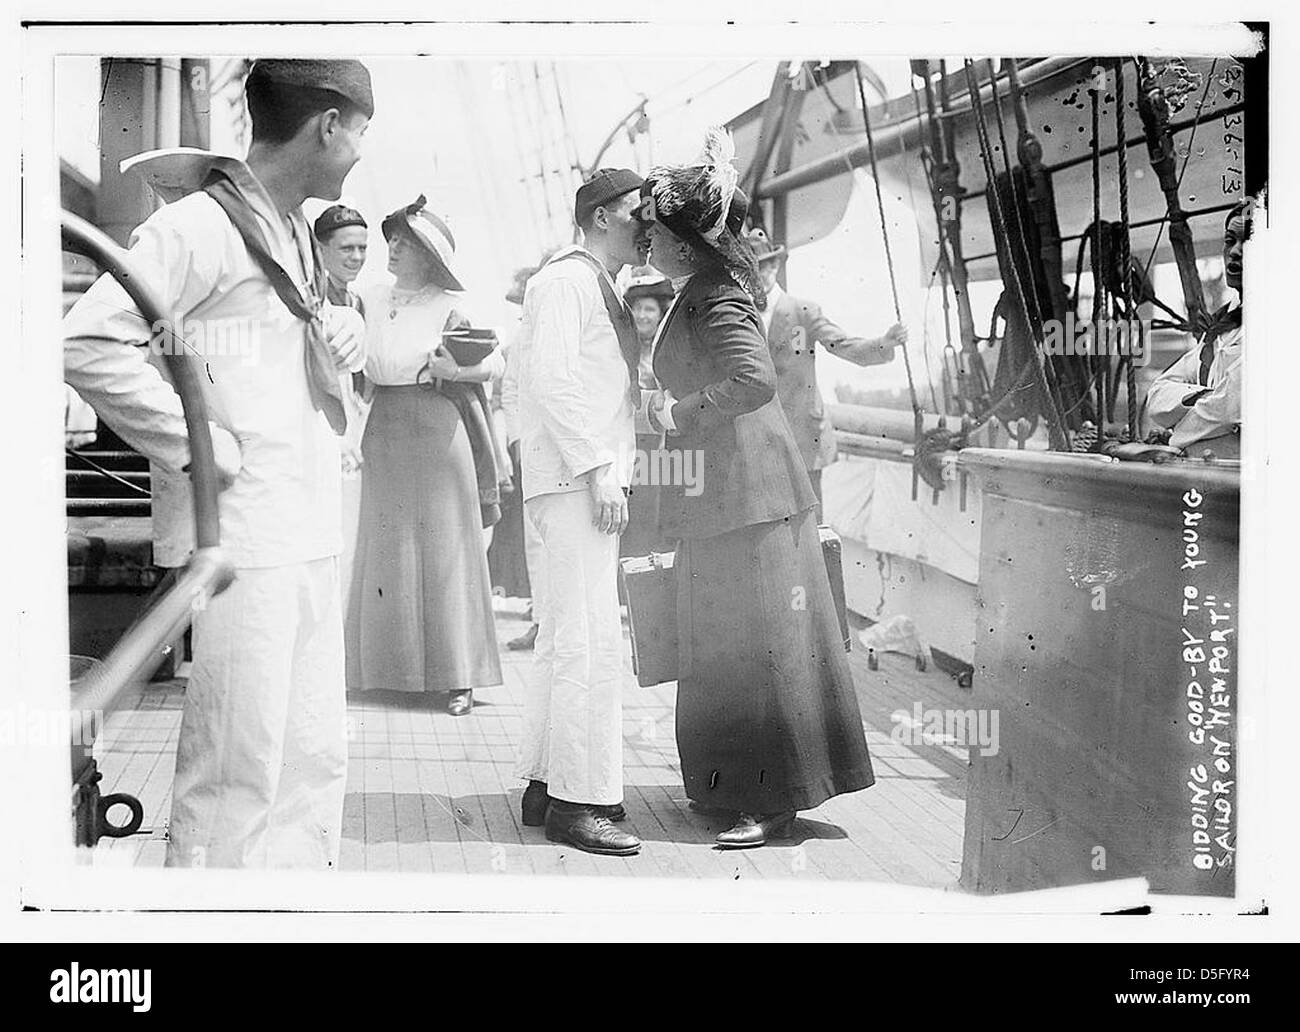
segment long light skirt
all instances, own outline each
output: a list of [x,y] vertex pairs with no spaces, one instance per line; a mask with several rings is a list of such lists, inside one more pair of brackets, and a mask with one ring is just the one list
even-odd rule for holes
[[502,684],[477,489],[469,440],[454,404],[439,394],[413,387],[378,387],[362,443],[362,500],[346,631],[348,689],[448,692]]

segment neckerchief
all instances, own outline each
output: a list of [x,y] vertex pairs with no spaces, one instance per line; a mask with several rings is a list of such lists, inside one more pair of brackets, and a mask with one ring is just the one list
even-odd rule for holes
[[326,343],[320,315],[321,300],[326,294],[326,277],[317,242],[312,237],[314,296],[305,298],[289,274],[273,256],[252,210],[227,173],[220,169],[213,169],[202,187],[221,207],[242,239],[251,257],[269,281],[274,291],[291,313],[306,324],[305,359],[309,389],[314,405],[324,413],[332,429],[340,435],[346,431],[346,417],[334,359]]
[[1238,306],[1234,308],[1226,305],[1212,316],[1206,315],[1198,322],[1198,328],[1203,332],[1198,373],[1198,382],[1203,386],[1208,386],[1208,376],[1216,353],[1215,344],[1218,338],[1227,332],[1241,327],[1242,321],[1242,308]]
[[595,270],[609,317],[617,336],[621,353],[629,372],[629,398],[634,410],[639,408],[641,399],[639,377],[641,347],[634,325],[630,308],[614,289],[604,268],[594,256],[583,250],[574,250],[559,255],[551,259],[548,264],[572,258],[582,260]]

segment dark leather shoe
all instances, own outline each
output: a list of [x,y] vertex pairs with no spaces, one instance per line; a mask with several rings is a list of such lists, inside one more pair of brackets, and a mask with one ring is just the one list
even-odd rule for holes
[[[544,825],[548,806],[551,800],[548,794],[546,782],[530,780],[523,794],[521,805],[521,819],[524,826],[537,827]],[[610,805],[593,805],[592,809],[599,815],[614,823],[625,821],[627,814],[623,805],[619,803]]]
[[604,817],[609,821],[617,823],[626,820],[627,814],[623,804],[619,803],[610,805],[597,805],[593,807],[597,814]]
[[638,838],[614,827],[608,818],[596,812],[596,807],[553,800],[546,819],[546,836],[549,841],[566,843],[586,852],[605,855],[630,856],[639,852],[641,844]]
[[795,811],[788,811],[771,815],[756,815],[741,813],[737,822],[732,828],[719,834],[716,839],[718,846],[725,849],[736,848],[750,848],[764,846],[769,838],[779,838],[787,836],[796,815]]
[[473,707],[472,690],[450,692],[447,705],[447,712],[453,716],[462,716],[468,714]]
[[514,651],[530,650],[534,648],[539,629],[539,625],[534,622],[524,634],[516,638],[509,640],[506,644],[507,649]]
[[550,801],[547,791],[547,785],[544,781],[530,780],[523,794],[521,805],[521,816],[523,825],[531,827],[539,827],[544,825],[548,806]]

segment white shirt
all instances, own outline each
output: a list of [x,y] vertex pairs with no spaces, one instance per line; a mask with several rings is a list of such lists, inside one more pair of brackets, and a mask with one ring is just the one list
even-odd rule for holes
[[[413,385],[433,349],[441,343],[443,331],[458,299],[447,292],[419,292],[403,291],[390,285],[381,285],[363,295],[367,316],[367,346],[366,375],[373,383],[383,386]],[[502,361],[494,350],[496,361]]]
[[[305,325],[286,308],[253,260],[227,215],[211,197],[199,190],[163,207],[135,229],[130,253],[166,311],[172,312],[207,367],[200,378],[211,421],[237,439],[243,469],[219,499],[222,546],[235,567],[272,567],[337,555],[341,547],[340,457],[338,439],[310,398],[305,362]],[[191,460],[179,396],[148,357],[149,328],[121,286],[105,274],[78,301],[63,320],[65,378],[108,424],[153,463],[154,562],[164,566],[182,566],[193,547],[193,514],[188,474],[180,472]],[[272,253],[305,293],[312,261],[310,230],[299,209],[283,217],[244,163],[221,157],[213,163],[227,169],[253,211]]]
[[[1242,328],[1236,327],[1226,331],[1214,341],[1214,356],[1208,371],[1206,385],[1199,384],[1199,373],[1202,345],[1199,341],[1171,366],[1159,375],[1148,390],[1146,411],[1149,418],[1161,426],[1172,429],[1170,444],[1175,447],[1187,449],[1196,444],[1231,435],[1241,422]],[[1190,406],[1183,402],[1193,397]]]
[[[596,271],[583,259],[553,260],[533,275],[526,286],[518,348],[518,403],[524,497],[586,489],[576,478],[599,466],[614,463],[621,484],[628,487],[635,454],[633,407],[629,397],[630,379],[615,330],[608,315]],[[561,254],[582,249],[567,248]]]
[[523,327],[522,322],[515,327],[506,348],[505,367],[501,382],[500,405],[503,417],[507,447],[520,439],[519,417],[519,368]]

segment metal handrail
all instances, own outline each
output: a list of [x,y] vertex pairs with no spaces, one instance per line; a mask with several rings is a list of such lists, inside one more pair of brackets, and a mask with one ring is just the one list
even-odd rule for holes
[[74,712],[107,711],[124,689],[138,681],[160,658],[162,646],[176,637],[198,611],[232,582],[235,573],[220,547],[218,496],[220,487],[199,371],[172,330],[170,318],[126,252],[90,223],[66,211],[61,218],[63,249],[87,256],[122,286],[150,327],[158,327],[165,336],[164,363],[182,403],[191,453],[190,469],[197,548],[172,588],[161,596],[135,621],[104,659],[80,680],[71,707]]

